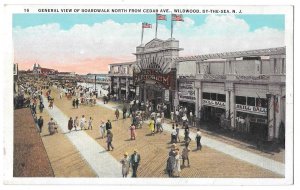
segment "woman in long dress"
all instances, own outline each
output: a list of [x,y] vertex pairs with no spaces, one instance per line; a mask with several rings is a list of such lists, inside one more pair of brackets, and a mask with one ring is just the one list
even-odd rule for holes
[[150,130],[152,135],[154,135],[154,129],[155,131],[154,124],[154,120],[152,117],[149,124],[149,128]]
[[106,133],[105,129],[106,131],[106,126],[104,122],[101,120],[100,128],[100,132],[102,139],[105,137],[105,131]]
[[130,128],[131,140],[135,140],[136,138],[136,128],[134,124],[131,124]]
[[120,163],[122,164],[122,174],[123,178],[126,178],[129,172],[130,162],[129,158],[128,157],[128,153],[126,152],[124,153],[124,157],[125,158],[121,159]]
[[68,129],[71,133],[71,131],[73,127],[73,120],[71,116],[68,122]]
[[181,168],[181,162],[180,164],[181,158],[178,148],[175,152],[176,152],[175,160],[174,175],[177,175],[175,176],[180,177],[181,170],[180,166]]

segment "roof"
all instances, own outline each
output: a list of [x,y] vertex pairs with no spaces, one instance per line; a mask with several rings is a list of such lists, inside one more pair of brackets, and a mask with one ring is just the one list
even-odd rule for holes
[[118,63],[114,63],[108,65],[116,66],[127,65],[131,65],[136,63],[136,61],[132,61],[134,62],[128,62]]
[[252,50],[242,51],[228,52],[220,53],[208,54],[192,56],[182,57],[175,58],[174,60],[179,62],[186,61],[200,61],[210,59],[224,59],[240,57],[251,56],[262,56],[279,55],[286,54],[286,47],[278,47],[274,48],[262,49]]

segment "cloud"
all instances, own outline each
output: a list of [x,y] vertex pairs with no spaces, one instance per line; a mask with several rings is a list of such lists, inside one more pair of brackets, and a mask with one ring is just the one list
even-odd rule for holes
[[[51,66],[52,65],[65,71],[74,69],[80,73],[95,72],[100,72],[107,69],[109,63],[124,61],[131,61],[135,60],[134,54],[136,46],[140,45],[141,31],[141,23],[127,23],[121,24],[111,20],[91,25],[80,24],[74,25],[70,30],[64,30],[56,23],[23,28],[17,27],[13,29],[13,37],[15,57],[15,61],[19,63],[21,68],[28,68],[31,61],[30,69],[35,61],[43,65]],[[208,15],[202,25],[195,25],[195,21],[188,17],[184,18],[185,22],[174,22],[174,29],[173,36],[180,41],[180,46],[185,50],[180,52],[180,56],[222,52],[266,48],[284,46],[284,32],[276,29],[266,27],[260,28],[254,31],[250,31],[250,26],[242,19],[237,18],[232,15]],[[171,23],[160,21],[158,28],[158,38],[162,39],[166,39],[170,38],[170,30],[165,26]],[[152,29],[144,29],[144,43],[149,41],[154,38],[155,32],[155,24]]]

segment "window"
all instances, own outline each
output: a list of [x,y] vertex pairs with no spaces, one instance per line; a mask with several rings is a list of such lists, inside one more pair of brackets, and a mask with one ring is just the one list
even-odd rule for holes
[[253,97],[247,97],[247,105],[251,106],[255,106],[255,98]]
[[215,93],[211,93],[211,100],[217,100],[217,94]]
[[226,96],[223,94],[217,94],[217,100],[220,101],[225,102],[226,100]]
[[261,107],[267,108],[268,102],[267,104],[267,99],[263,98],[256,98],[256,106]]
[[210,93],[203,93],[203,99],[210,99]]
[[235,97],[236,103],[237,104],[247,105],[246,104],[246,97],[242,96],[237,96]]

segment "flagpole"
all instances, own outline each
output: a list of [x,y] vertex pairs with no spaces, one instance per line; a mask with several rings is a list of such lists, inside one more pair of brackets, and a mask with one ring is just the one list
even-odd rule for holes
[[158,14],[156,12],[156,25],[155,38],[157,38],[157,33],[158,25],[158,21],[157,16]]
[[171,12],[171,41],[173,37],[172,38],[173,34],[173,14]]
[[141,40],[141,44],[143,44],[143,40],[144,30],[143,22],[142,24],[142,29]]

